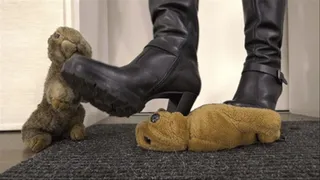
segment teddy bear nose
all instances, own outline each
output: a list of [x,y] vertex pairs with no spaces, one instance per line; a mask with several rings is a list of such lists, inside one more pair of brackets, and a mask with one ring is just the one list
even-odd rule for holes
[[160,118],[160,115],[156,113],[157,114],[153,114],[150,119],[151,119],[151,122],[153,123],[157,122]]

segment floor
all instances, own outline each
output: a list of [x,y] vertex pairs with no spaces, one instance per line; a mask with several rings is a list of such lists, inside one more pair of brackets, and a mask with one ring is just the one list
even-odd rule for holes
[[[21,140],[21,137],[20,132],[0,132],[0,173],[4,172],[6,170],[22,161],[27,159],[33,155],[33,153],[25,149],[23,144]],[[140,114],[127,118],[109,117],[98,122],[98,124],[108,124],[133,123],[135,124],[148,117],[151,114]],[[305,119],[312,120],[319,120],[319,118],[313,118],[287,113],[280,113],[283,121],[304,121]]]

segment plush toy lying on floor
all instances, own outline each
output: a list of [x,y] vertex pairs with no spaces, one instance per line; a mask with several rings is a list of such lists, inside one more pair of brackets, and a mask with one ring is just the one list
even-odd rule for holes
[[92,53],[91,47],[81,34],[77,30],[66,27],[60,27],[48,38],[48,56],[51,61],[51,65],[48,72],[44,85],[44,92],[42,100],[35,111],[33,111],[29,118],[22,127],[22,139],[28,148],[35,152],[39,152],[50,145],[54,137],[69,137],[73,140],[82,140],[85,136],[85,128],[83,124],[85,113],[84,107],[80,104],[81,98],[73,90],[68,87],[60,74],[60,71],[65,61],[71,57],[75,52],[88,57],[91,57]]
[[206,104],[192,111],[187,117],[178,112],[171,113],[161,109],[156,112],[148,119],[139,123],[136,127],[136,139],[138,146],[139,146],[145,149],[157,151],[181,151],[185,150],[196,151],[214,151],[234,148],[240,146],[250,145],[259,141],[262,143],[272,143],[280,138],[281,121],[280,116],[277,112],[271,110],[239,107],[223,104]]

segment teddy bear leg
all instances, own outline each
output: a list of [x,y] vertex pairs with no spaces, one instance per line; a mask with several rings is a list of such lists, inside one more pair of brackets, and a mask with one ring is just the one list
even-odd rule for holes
[[70,138],[75,141],[79,140],[83,140],[85,137],[85,126],[82,124],[76,124],[71,128],[70,133]]
[[24,144],[34,152],[39,152],[46,148],[51,144],[52,140],[52,136],[48,133],[42,132],[37,130],[33,130],[33,129],[31,130],[27,130],[23,131],[24,140],[23,138],[23,140]]
[[272,132],[271,132],[267,134],[261,133],[258,134],[258,138],[261,143],[272,143],[276,141],[280,138],[281,134],[280,130]]

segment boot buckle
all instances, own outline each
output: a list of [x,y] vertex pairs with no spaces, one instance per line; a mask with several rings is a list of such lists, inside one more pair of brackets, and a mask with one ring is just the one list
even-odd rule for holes
[[283,83],[287,85],[287,81],[284,77],[283,72],[282,74],[281,70],[277,70],[277,79],[281,82],[279,83]]
[[270,67],[266,65],[253,63],[253,64],[246,65],[243,70],[243,72],[250,71],[256,71],[264,73],[271,75],[276,78],[279,83],[285,83],[287,86],[287,82],[282,72],[281,73],[281,69],[276,69],[272,67]]

